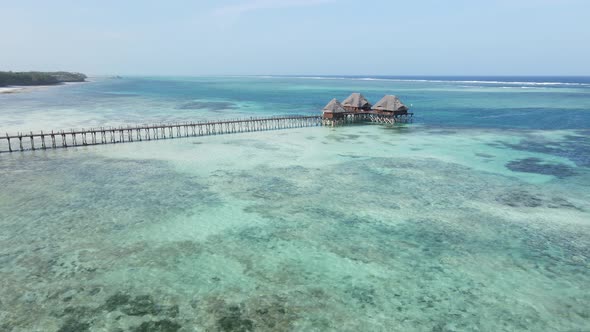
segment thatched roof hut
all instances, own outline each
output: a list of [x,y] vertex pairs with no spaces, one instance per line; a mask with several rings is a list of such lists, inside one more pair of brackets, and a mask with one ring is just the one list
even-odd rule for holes
[[346,111],[343,107],[343,105],[335,98],[334,98],[324,107],[323,112],[326,113],[345,113]]
[[386,95],[378,102],[372,107],[373,110],[381,112],[393,112],[399,114],[407,113],[408,107],[402,103],[398,97],[393,95]]
[[344,100],[342,104],[345,109],[352,111],[369,110],[371,109],[371,105],[370,103],[362,94],[358,93],[352,93],[351,95]]
[[340,117],[344,115],[347,111],[343,108],[343,106],[338,100],[334,98],[323,108],[323,112],[324,118],[329,118]]

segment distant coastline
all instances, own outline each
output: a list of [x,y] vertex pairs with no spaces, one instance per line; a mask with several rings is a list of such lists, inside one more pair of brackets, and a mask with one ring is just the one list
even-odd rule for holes
[[28,72],[4,72],[0,71],[0,93],[12,93],[24,90],[24,87],[32,87],[58,85],[63,83],[86,82],[87,77],[84,73],[57,71],[59,72],[38,72],[34,71]]

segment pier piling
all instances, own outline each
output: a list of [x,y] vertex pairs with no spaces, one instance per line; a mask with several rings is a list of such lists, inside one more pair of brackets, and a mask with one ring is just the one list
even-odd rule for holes
[[[172,138],[191,137],[272,130],[309,126],[307,127],[323,125],[321,115],[292,115],[294,116],[271,117],[263,118],[253,117],[241,119],[232,119],[217,121],[190,122],[166,124],[162,123],[147,125],[92,128],[77,130],[72,129],[68,131],[62,130],[57,132],[53,131],[46,133],[42,131],[36,134],[31,131],[28,135],[21,132],[11,136],[7,132],[0,140],[0,152],[14,152],[13,141],[17,138],[19,151],[36,150],[35,140],[39,139],[41,143],[41,149],[51,149],[93,145],[155,140]],[[25,137],[29,143],[25,144]],[[46,143],[46,137],[50,141]]]
[[[386,124],[393,124],[397,122],[409,122],[412,117],[411,113],[403,117],[393,117],[376,114],[359,114],[351,114],[342,119],[325,119],[320,115],[294,115],[263,117],[254,117],[239,119],[232,119],[217,121],[191,122],[164,124],[148,124],[133,126],[105,127],[76,130],[72,129],[68,132],[63,130],[57,131],[24,134],[20,132],[12,136],[7,133],[0,137],[0,152],[14,152],[13,141],[17,139],[19,151],[34,150],[39,149],[35,145],[35,139],[40,139],[41,149],[51,149],[93,145],[148,141],[171,138],[192,137],[238,133],[320,126],[336,126],[361,121]],[[30,143],[25,144],[22,138],[29,138]],[[78,134],[81,139],[81,145],[78,144]],[[46,136],[51,141],[46,143]],[[62,139],[56,139],[57,135]]]

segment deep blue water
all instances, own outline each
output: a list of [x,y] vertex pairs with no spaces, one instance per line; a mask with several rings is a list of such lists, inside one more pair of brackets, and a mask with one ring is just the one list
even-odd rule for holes
[[373,103],[386,94],[396,94],[417,115],[413,124],[302,128],[283,130],[0,154],[0,331],[285,331],[587,331],[590,314],[590,78],[564,77],[265,77],[154,77],[94,78],[89,83],[35,89],[18,93],[0,95],[0,132],[59,129],[319,112],[331,98],[345,99],[351,92],[361,92]]
[[[590,127],[590,77],[492,77],[382,76],[366,77],[360,76],[278,77],[126,77],[119,80],[98,78],[96,82],[65,88],[59,91],[49,89],[32,93],[2,95],[0,101],[0,115],[12,112],[29,112],[60,108],[73,108],[93,112],[102,109],[107,111],[97,116],[109,115],[104,121],[136,121],[143,117],[147,123],[158,113],[168,113],[173,121],[179,119],[187,121],[204,115],[204,111],[218,111],[207,114],[208,118],[236,115],[259,115],[320,112],[321,108],[332,98],[344,99],[350,93],[356,91],[363,93],[373,104],[385,94],[396,94],[416,113],[416,123],[439,127],[538,129],[584,129]],[[207,108],[206,102],[222,103]],[[132,120],[125,117],[134,114]],[[192,106],[192,112],[185,111]],[[22,130],[30,129],[24,126]]]

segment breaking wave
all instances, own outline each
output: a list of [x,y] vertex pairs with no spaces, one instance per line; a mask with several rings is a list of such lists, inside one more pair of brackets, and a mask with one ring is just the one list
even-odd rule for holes
[[257,76],[261,78],[286,78],[299,79],[322,80],[339,80],[362,81],[380,81],[399,82],[448,83],[469,84],[488,85],[529,86],[561,86],[584,87],[590,87],[590,83],[572,82],[559,82],[543,81],[539,82],[535,81],[516,81],[484,80],[464,80],[442,79],[431,79],[409,78],[397,78],[375,77],[356,77],[334,76],[276,76],[269,75],[265,76]]

